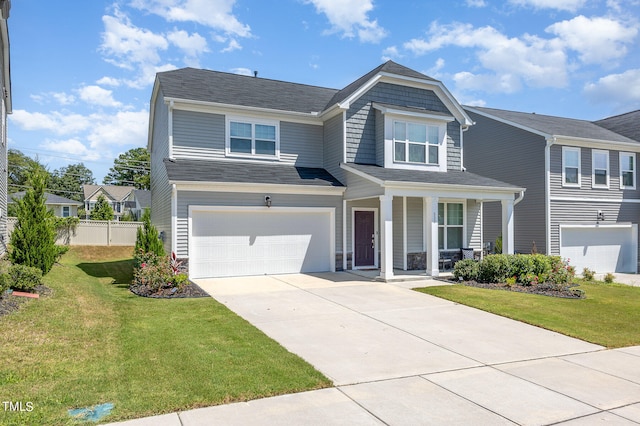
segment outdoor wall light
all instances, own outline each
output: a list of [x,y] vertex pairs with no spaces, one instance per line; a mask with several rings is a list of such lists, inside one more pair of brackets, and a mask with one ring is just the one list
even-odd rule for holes
[[267,195],[266,197],[265,195],[265,204],[267,207],[271,207],[272,202],[271,197]]
[[597,221],[604,221],[605,219],[604,212],[603,214],[602,210],[598,210],[597,215]]

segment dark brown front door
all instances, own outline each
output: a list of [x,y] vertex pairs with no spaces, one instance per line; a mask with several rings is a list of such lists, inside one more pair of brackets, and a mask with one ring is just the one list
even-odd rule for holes
[[367,266],[374,266],[374,248],[375,234],[374,211],[355,211],[354,224],[354,237],[355,241],[354,258],[354,267]]

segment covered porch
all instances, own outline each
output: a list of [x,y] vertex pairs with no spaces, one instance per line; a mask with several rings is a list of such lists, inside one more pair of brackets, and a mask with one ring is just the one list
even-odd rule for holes
[[514,206],[524,193],[524,189],[462,171],[428,172],[412,170],[386,169],[369,165],[343,164],[342,168],[347,171],[347,187],[343,203],[343,244],[346,254],[343,258],[343,270],[378,270],[380,279],[387,281],[394,280],[395,271],[423,271],[426,276],[437,277],[441,272],[441,254],[459,252],[463,247],[481,251],[485,245],[482,236],[483,202],[500,201],[502,206],[502,236],[504,253],[513,253]]

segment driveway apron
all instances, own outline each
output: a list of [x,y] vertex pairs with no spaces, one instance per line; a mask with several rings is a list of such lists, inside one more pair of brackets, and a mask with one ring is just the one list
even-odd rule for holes
[[[318,405],[298,405],[294,411],[271,411],[269,424],[278,424],[292,415],[318,419],[318,424],[358,424],[552,424],[567,422],[586,424],[609,421],[619,424],[638,424],[640,417],[640,352],[638,347],[607,351],[602,347],[390,284],[373,282],[345,273],[324,273],[198,280],[198,284],[211,295],[285,347],[305,359],[333,381],[337,388],[319,391],[318,397],[334,402],[323,408],[335,409],[334,416],[313,416]],[[241,424],[227,417],[233,411],[239,420],[266,420],[264,404],[271,400],[276,408],[296,399],[277,399],[234,404],[232,408],[214,407],[179,414],[183,424],[200,424],[197,419],[223,424]]]

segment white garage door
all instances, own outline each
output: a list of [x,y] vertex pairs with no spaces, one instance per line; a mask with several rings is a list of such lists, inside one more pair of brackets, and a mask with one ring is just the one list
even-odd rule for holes
[[196,278],[273,274],[330,271],[335,268],[334,243],[334,209],[326,208],[200,208],[190,207],[189,265],[190,277]]
[[561,241],[560,256],[570,259],[570,264],[576,267],[576,272],[580,273],[586,267],[599,273],[616,272],[630,272],[635,273],[637,269],[637,225],[627,224],[620,225],[582,226],[560,225],[560,237]]

